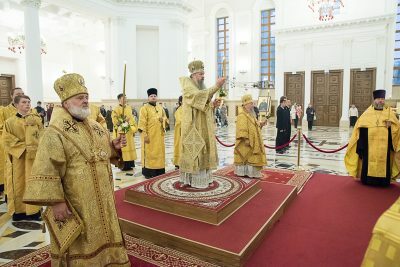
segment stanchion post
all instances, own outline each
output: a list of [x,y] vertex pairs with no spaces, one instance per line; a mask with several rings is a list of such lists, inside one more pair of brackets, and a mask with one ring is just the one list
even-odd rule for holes
[[297,147],[297,168],[298,170],[302,169],[300,167],[300,154],[301,148],[300,150],[301,146],[301,128],[299,128],[301,127],[297,128],[297,136],[298,140]]

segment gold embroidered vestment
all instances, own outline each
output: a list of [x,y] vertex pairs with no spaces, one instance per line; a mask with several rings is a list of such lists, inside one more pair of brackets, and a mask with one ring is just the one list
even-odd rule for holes
[[58,248],[51,238],[52,266],[131,266],[124,246],[115,206],[113,182],[110,160],[117,155],[110,143],[109,133],[99,124],[91,120],[78,121],[72,118],[64,108],[55,108],[52,117],[49,128],[45,131],[39,145],[35,161],[33,165],[31,175],[27,182],[24,199],[25,203],[48,206],[58,202],[63,202],[66,197],[85,224],[82,232],[69,248],[67,255],[60,255]]

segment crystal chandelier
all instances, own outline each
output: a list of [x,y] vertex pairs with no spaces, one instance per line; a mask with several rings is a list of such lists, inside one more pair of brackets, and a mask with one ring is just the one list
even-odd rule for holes
[[313,12],[318,14],[318,17],[320,21],[328,21],[334,19],[334,16],[340,13],[340,9],[345,6],[344,5],[342,0],[308,0],[308,6]]
[[[9,45],[8,50],[9,50],[14,53],[17,53],[22,54],[22,52],[25,48],[25,36],[22,34],[13,34],[8,36],[8,41]],[[41,43],[40,48],[40,53],[43,54],[47,54],[46,44],[42,38],[40,39]]]

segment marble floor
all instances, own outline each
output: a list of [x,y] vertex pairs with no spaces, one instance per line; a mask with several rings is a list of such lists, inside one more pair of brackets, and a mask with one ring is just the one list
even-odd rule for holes
[[[24,221],[18,222],[13,222],[7,213],[7,207],[4,199],[0,199],[0,265],[4,264],[27,254],[49,244],[49,237],[48,232],[42,233],[41,223]],[[328,154],[319,152],[312,148],[303,140],[301,140],[300,155],[300,168],[304,170],[333,174],[346,175],[346,171],[343,161],[345,149],[339,152]],[[305,130],[304,134],[310,139],[315,146],[325,150],[334,150],[346,144],[352,132],[347,129],[324,127],[315,127],[312,132]],[[275,150],[267,149],[267,155],[268,167],[294,170],[298,168],[297,163],[297,139],[291,145],[290,149],[284,154],[276,154]],[[115,182],[115,190],[117,190],[145,180],[141,174],[140,159],[136,163],[136,167],[134,171],[128,172],[122,172],[114,166],[113,171]],[[233,163],[233,147],[224,147],[218,144],[219,167],[227,166]],[[166,133],[166,171],[173,170],[174,166],[172,162],[173,156],[173,131]],[[232,144],[235,138],[235,129],[233,123],[228,127],[217,129],[217,136],[225,143]],[[266,145],[274,146],[276,131],[272,125],[263,129],[264,140]],[[138,136],[134,139],[137,145],[140,144]],[[140,147],[136,152],[140,158]],[[292,136],[296,130],[292,128]]]

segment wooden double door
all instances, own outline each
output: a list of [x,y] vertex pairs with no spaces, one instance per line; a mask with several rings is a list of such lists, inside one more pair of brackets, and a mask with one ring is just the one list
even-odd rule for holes
[[[294,103],[302,105],[301,106],[304,111],[304,102],[305,76],[304,72],[299,72],[295,73],[285,73],[284,93],[287,98],[287,99],[291,100],[292,106]],[[279,97],[278,100],[279,102]]]
[[352,69],[351,72],[350,101],[350,105],[354,104],[358,108],[359,116],[371,105],[373,100],[372,93],[376,86],[376,68],[372,68],[361,71],[360,69]]
[[311,101],[316,113],[316,120],[314,121],[314,125],[323,126],[329,126],[338,127],[341,119],[343,87],[343,70],[330,70],[329,72],[319,71],[313,71],[312,74],[312,101]]
[[0,105],[2,106],[6,106],[10,104],[11,100],[11,98],[10,94],[12,87],[13,89],[15,85],[14,80],[14,75],[2,75],[4,74],[0,75]]

